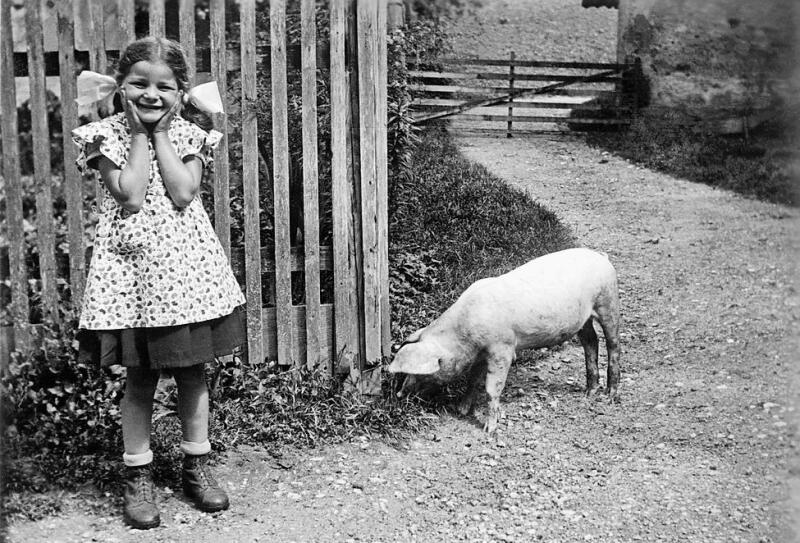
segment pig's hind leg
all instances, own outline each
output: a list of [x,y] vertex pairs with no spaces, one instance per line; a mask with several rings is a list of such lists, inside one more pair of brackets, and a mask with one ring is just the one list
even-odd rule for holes
[[606,345],[608,361],[607,366],[607,376],[606,391],[611,402],[615,402],[619,400],[618,393],[618,389],[620,378],[620,342],[619,337],[620,317],[618,297],[615,290],[607,296],[603,303],[597,307],[596,312],[598,316],[598,320],[603,330]]
[[598,351],[598,337],[593,324],[593,319],[589,318],[577,334],[583,348],[585,357],[586,377],[586,395],[591,396],[595,394],[599,388]]
[[508,345],[501,345],[492,348],[487,354],[487,365],[486,390],[489,396],[488,412],[484,428],[485,431],[491,434],[496,430],[502,412],[500,406],[500,396],[504,388],[509,370],[515,358],[515,350],[514,346]]

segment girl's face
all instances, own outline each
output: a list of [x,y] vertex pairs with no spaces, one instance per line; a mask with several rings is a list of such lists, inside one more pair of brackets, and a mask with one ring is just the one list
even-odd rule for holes
[[123,80],[120,88],[123,100],[130,100],[136,108],[136,112],[143,123],[154,123],[160,120],[181,97],[178,83],[171,69],[165,64],[160,62],[140,61],[132,65],[128,73]]

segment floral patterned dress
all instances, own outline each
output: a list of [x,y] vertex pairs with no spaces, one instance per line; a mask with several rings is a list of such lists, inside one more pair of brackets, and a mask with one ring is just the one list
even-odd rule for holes
[[[149,182],[143,206],[138,213],[127,212],[103,186],[98,196],[100,217],[96,228],[94,250],[83,300],[79,326],[88,330],[110,330],[174,326],[205,321],[231,314],[236,307],[244,303],[243,295],[199,197],[184,208],[177,207],[167,193],[151,143]],[[73,140],[80,148],[78,164],[82,171],[102,154],[121,168],[125,167],[130,145],[130,131],[124,112],[80,127],[73,131]],[[175,117],[169,129],[169,137],[179,157],[198,156],[207,167],[213,160],[212,151],[222,136],[214,130],[207,132],[181,117]]]

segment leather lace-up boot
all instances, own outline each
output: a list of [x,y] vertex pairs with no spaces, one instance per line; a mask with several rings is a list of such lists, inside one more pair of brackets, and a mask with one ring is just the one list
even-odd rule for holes
[[216,512],[229,508],[229,500],[227,495],[214,479],[207,466],[207,455],[186,455],[183,460],[182,481],[184,493],[190,498],[198,509],[207,512]]
[[156,495],[152,478],[151,463],[142,466],[126,467],[124,486],[124,503],[123,514],[125,522],[132,527],[139,529],[150,529],[160,525],[160,514],[157,506]]

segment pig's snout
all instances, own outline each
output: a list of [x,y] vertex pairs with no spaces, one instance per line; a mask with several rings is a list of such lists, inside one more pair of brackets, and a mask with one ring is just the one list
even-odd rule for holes
[[396,395],[398,398],[402,398],[408,395],[410,395],[417,391],[418,387],[418,382],[415,376],[407,374],[404,379],[399,391],[398,391]]

